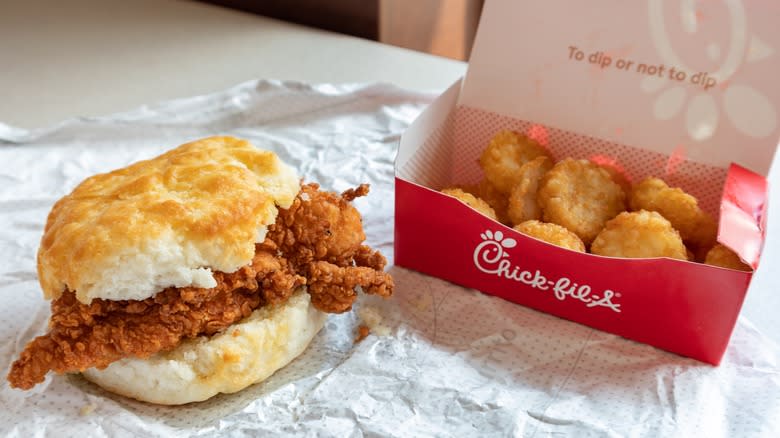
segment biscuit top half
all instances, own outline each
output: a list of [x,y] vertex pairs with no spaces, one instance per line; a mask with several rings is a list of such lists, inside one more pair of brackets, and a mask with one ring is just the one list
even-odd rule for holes
[[38,256],[38,275],[46,299],[56,299],[67,289],[75,292],[80,302],[87,303],[96,298],[111,300],[143,300],[168,287],[216,287],[213,271],[232,272],[252,261],[256,243],[264,240],[268,224],[275,222],[277,207],[288,208],[301,188],[296,172],[271,152],[258,149],[246,141],[228,137],[211,137],[185,144],[153,159],[139,162],[118,170],[88,178],[55,204],[48,217]]

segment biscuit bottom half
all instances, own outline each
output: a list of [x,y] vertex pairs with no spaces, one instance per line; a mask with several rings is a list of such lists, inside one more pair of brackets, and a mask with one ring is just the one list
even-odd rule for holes
[[198,337],[186,340],[173,350],[158,353],[146,359],[126,358],[112,363],[102,371],[92,367],[82,373],[87,379],[112,392],[139,400],[158,404],[175,405],[205,400],[219,393],[233,393],[264,380],[286,365],[303,352],[324,324],[327,314],[316,309],[311,303],[310,297],[301,286],[284,304],[261,307],[239,322],[232,325],[226,330],[210,337]]

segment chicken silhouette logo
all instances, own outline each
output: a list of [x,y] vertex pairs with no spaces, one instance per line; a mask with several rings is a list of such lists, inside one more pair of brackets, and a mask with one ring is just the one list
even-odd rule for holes
[[[743,79],[753,74],[749,71],[776,56],[776,50],[749,27],[749,15],[742,1],[732,0],[721,2],[697,2],[686,0],[678,3],[648,0],[649,29],[656,51],[665,65],[677,67],[677,80],[669,81],[674,75],[671,71],[668,77],[647,76],[640,85],[646,93],[659,93],[653,106],[653,113],[658,120],[670,120],[679,116],[684,118],[685,127],[690,138],[697,141],[710,139],[722,123],[721,112],[737,131],[750,138],[765,138],[777,131],[777,111],[771,99]],[[684,43],[689,49],[687,57],[680,55],[679,50]],[[685,39],[677,42],[671,35],[684,35]],[[686,83],[700,85],[689,88]],[[765,85],[772,81],[761,81]]]
[[510,256],[503,250],[515,247],[517,243],[513,238],[504,238],[502,231],[493,232],[488,230],[480,234],[483,242],[478,245],[474,253],[474,261],[479,270],[485,272],[489,272],[482,268],[481,261],[488,265],[495,264],[504,258],[508,258]]
[[509,237],[505,237],[502,231],[495,231],[487,230],[480,234],[482,241],[475,248],[473,255],[473,263],[479,271],[489,275],[494,275],[506,280],[522,283],[540,291],[551,291],[553,296],[561,302],[569,298],[582,302],[587,308],[604,307],[617,313],[621,313],[621,305],[613,301],[620,297],[620,293],[607,289],[600,295],[593,293],[590,285],[580,284],[568,278],[549,279],[539,270],[525,270],[518,266],[513,264],[510,255],[507,251],[517,246],[517,241]]

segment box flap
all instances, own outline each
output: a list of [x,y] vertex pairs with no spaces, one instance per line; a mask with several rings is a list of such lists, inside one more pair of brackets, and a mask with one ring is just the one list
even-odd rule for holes
[[461,97],[460,104],[578,133],[725,168],[733,162],[766,176],[780,136],[780,83],[775,77],[780,68],[780,33],[776,19],[780,16],[780,2],[767,0],[710,2],[649,0],[640,3],[615,0],[572,1],[488,0],[484,8]]
[[429,134],[445,122],[450,112],[457,102],[462,84],[462,78],[455,82],[419,116],[414,121],[407,129],[400,140],[398,153],[396,157],[395,166],[396,171],[404,168],[417,150],[418,145],[422,145]]
[[742,260],[755,269],[757,268],[765,236],[766,204],[768,197],[768,185],[766,179],[747,170],[737,165],[731,165],[729,170],[724,187],[720,210],[720,220],[718,240],[738,254]]

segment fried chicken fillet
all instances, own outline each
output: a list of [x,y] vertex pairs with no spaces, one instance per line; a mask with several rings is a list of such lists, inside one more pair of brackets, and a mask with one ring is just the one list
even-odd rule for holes
[[339,194],[321,191],[316,183],[303,186],[291,207],[280,210],[275,223],[269,227],[265,241],[256,245],[253,262],[231,273],[214,272],[217,283],[215,288],[175,287],[166,289],[147,299],[116,301],[95,298],[89,305],[78,301],[73,291],[67,291],[51,303],[50,332],[31,341],[13,366],[7,378],[13,388],[29,389],[43,381],[49,370],[58,373],[77,372],[93,367],[101,369],[125,357],[147,358],[159,352],[173,349],[184,339],[216,334],[249,315],[258,307],[284,303],[297,287],[305,285],[315,308],[328,313],[340,313],[350,310],[357,296],[357,286],[367,293],[387,297],[393,293],[393,279],[383,271],[386,261],[381,254],[362,244],[365,238],[359,213],[349,202],[368,193],[367,184]]

